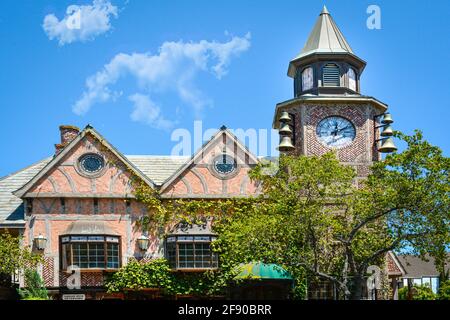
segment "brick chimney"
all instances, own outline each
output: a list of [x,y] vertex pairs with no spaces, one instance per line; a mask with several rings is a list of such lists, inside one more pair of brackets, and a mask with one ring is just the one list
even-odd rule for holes
[[80,131],[78,127],[70,125],[63,125],[59,126],[61,138],[61,142],[57,144],[55,144],[55,155],[59,154],[72,140],[76,138]]

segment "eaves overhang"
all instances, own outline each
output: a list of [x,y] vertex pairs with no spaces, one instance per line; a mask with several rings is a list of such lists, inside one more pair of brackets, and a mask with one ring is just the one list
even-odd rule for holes
[[300,104],[309,103],[321,103],[325,104],[330,103],[371,103],[379,110],[381,114],[387,111],[388,105],[384,103],[373,97],[356,95],[354,96],[325,96],[305,95],[299,97],[282,102],[277,104],[273,120],[272,128],[277,130],[279,122],[278,120],[280,112],[288,109],[292,107]]

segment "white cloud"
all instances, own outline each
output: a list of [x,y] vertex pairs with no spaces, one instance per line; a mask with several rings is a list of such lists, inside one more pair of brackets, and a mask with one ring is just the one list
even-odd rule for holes
[[[121,94],[109,88],[125,76],[132,76],[140,90],[145,91],[150,102],[150,94],[162,94],[168,92],[174,92],[183,103],[193,108],[198,114],[204,107],[212,104],[212,100],[205,96],[194,84],[195,77],[200,72],[210,73],[220,80],[226,74],[232,58],[249,49],[250,45],[250,33],[242,37],[233,36],[228,42],[207,41],[203,40],[196,42],[164,42],[160,48],[158,53],[153,55],[149,53],[118,54],[98,72],[86,79],[86,89],[80,98],[72,107],[75,114],[82,115],[88,112],[93,105],[116,100]],[[136,95],[134,95],[135,110],[132,115],[132,119],[136,121],[140,118],[145,122],[153,124],[153,111],[158,110],[159,117],[160,109],[156,109],[154,103],[146,103],[147,107],[137,107]]]
[[133,121],[142,122],[150,125],[158,129],[168,129],[172,128],[175,123],[162,117],[159,107],[146,95],[136,93],[128,97],[129,100],[134,103],[134,107],[133,111],[130,116]]
[[57,39],[60,46],[63,45],[78,41],[85,42],[83,41],[93,40],[95,37],[104,33],[111,29],[110,19],[113,17],[118,18],[118,8],[110,3],[108,0],[94,0],[92,5],[71,5],[67,7],[65,17],[60,20],[53,14],[49,14],[44,17],[43,28],[50,40]]

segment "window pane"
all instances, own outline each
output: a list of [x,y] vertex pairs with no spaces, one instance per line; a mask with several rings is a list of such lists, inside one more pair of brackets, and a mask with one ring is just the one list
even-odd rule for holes
[[178,241],[193,241],[194,238],[191,236],[179,236],[178,239]]
[[73,265],[77,266],[80,268],[88,268],[88,258],[87,254],[88,250],[87,247],[87,243],[74,243],[72,244],[73,256]]
[[85,236],[72,236],[71,239],[71,241],[83,241],[85,242],[89,239]]
[[438,292],[438,278],[431,278],[431,287],[433,292],[436,293]]
[[208,236],[196,236],[195,238],[194,236],[194,241],[210,241],[210,237]]
[[311,67],[307,67],[309,68],[304,69],[302,73],[302,91],[308,90],[312,88],[313,86],[313,70]]
[[104,237],[100,236],[89,236],[88,239],[88,241],[104,241]]
[[[87,237],[83,236],[73,236],[71,240],[75,239],[75,242],[63,244],[62,249],[62,255],[61,257],[64,270],[71,265],[77,266],[83,269],[103,269],[107,268],[116,269],[120,267],[119,244],[116,242],[105,242],[105,236],[91,236]],[[107,237],[114,241],[118,241],[118,237]],[[81,242],[81,239],[85,239],[85,242]],[[96,240],[98,242],[92,242]],[[97,240],[103,240],[100,242]]]
[[117,243],[119,242],[119,238],[115,237],[106,237],[106,241],[108,242],[112,242]]
[[356,76],[355,72],[351,67],[348,71],[349,84],[349,88],[352,90],[356,91]]
[[119,245],[116,243],[108,243],[107,246],[107,257],[108,255],[107,262],[107,268],[112,269],[118,269],[119,267]]
[[69,242],[70,241],[70,237],[62,237],[61,241],[64,242],[62,243]]
[[169,263],[169,266],[172,268],[177,268],[176,259],[176,246],[175,242],[171,242],[166,244],[166,248],[167,252],[166,253],[166,257]]
[[[180,236],[177,243],[168,241],[166,243],[166,258],[169,262],[170,268],[216,268],[218,264],[218,258],[217,254],[211,251],[210,242],[211,236]],[[186,241],[191,238],[191,241]]]
[[105,268],[104,243],[89,243],[88,248],[88,260],[89,268]]

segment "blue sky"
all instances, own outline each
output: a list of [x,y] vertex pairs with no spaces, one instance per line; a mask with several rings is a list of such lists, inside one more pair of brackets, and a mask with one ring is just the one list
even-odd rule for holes
[[[423,130],[426,139],[441,147],[448,156],[450,149],[448,122],[450,115],[450,66],[448,62],[450,49],[448,16],[450,1],[311,1],[289,0],[267,1],[233,0],[221,1],[185,0],[173,1],[111,0],[106,16],[109,20],[84,35],[63,35],[58,27],[70,5],[93,5],[93,0],[44,1],[3,0],[0,12],[0,90],[1,148],[0,176],[13,172],[52,154],[59,139],[58,125],[71,124],[83,127],[90,123],[124,154],[169,154],[176,143],[170,140],[173,128],[184,128],[193,131],[193,120],[202,119],[204,128],[217,128],[224,124],[231,128],[270,129],[275,104],[293,97],[292,80],[286,76],[288,63],[302,48],[322,8],[325,4],[356,54],[368,63],[362,78],[362,92],[388,104],[395,120],[395,128],[409,134],[416,128]],[[366,26],[367,8],[372,3],[381,8],[381,30],[369,30]],[[162,59],[159,49],[162,45],[168,58]],[[84,94],[91,95],[88,102],[80,103]],[[92,89],[85,86],[88,78],[94,82]],[[158,56],[165,64],[153,62]],[[104,73],[104,65],[109,65],[108,72]],[[45,17],[50,15],[46,23],[43,27]]]

